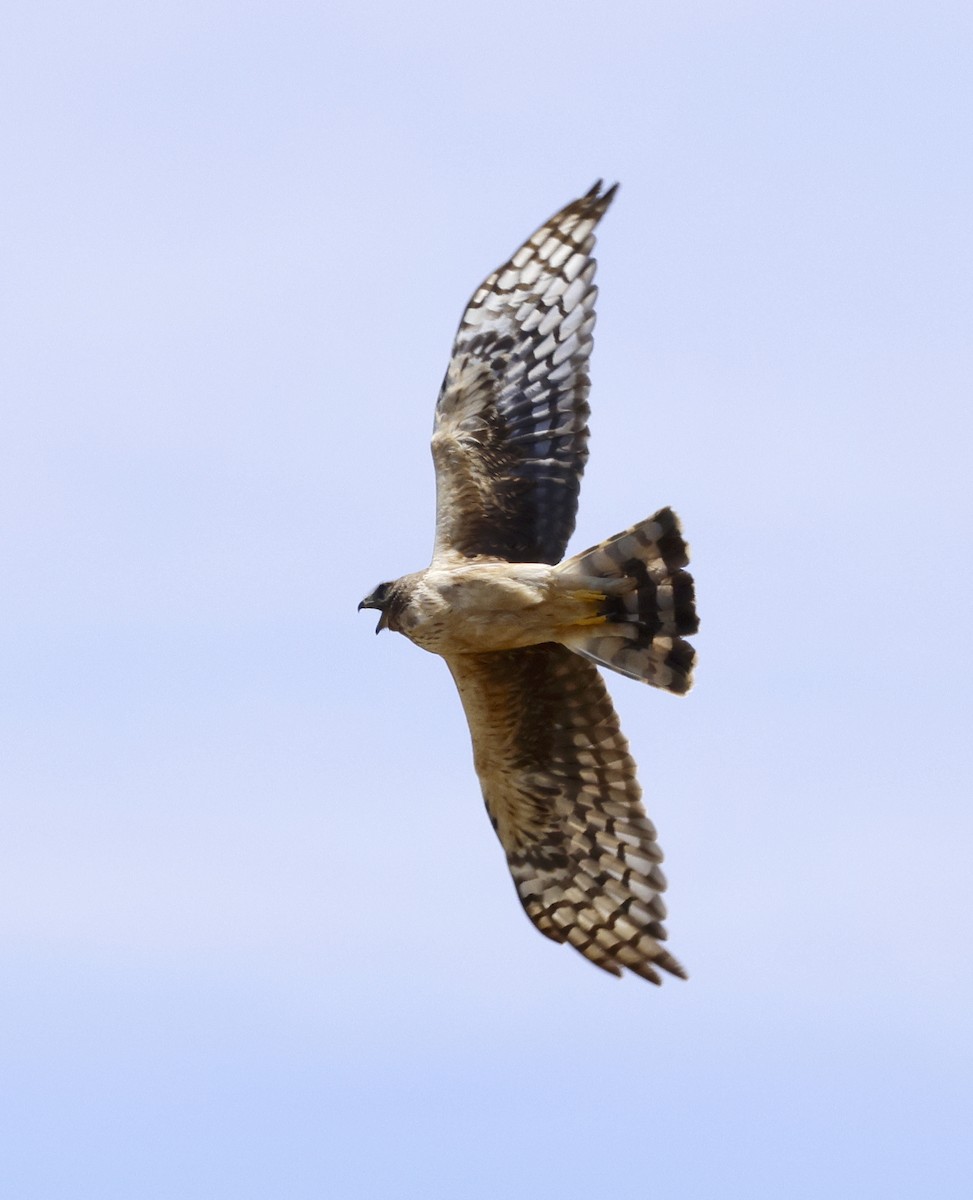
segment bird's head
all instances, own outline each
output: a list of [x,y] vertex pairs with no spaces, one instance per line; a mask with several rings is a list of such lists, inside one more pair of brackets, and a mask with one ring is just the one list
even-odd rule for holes
[[358,610],[367,609],[376,609],[380,611],[381,615],[375,630],[376,634],[383,629],[388,628],[389,607],[392,599],[394,584],[390,582],[380,584],[358,604]]

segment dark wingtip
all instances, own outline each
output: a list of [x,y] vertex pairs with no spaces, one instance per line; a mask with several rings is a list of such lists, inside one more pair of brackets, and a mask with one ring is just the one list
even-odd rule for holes
[[604,185],[603,179],[598,178],[583,198],[585,201],[594,201],[605,208],[611,203],[620,186],[618,182],[613,183],[602,195],[602,189]]

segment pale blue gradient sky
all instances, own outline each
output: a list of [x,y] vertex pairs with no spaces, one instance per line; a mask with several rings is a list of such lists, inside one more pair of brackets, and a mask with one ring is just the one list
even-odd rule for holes
[[[0,1191],[19,1200],[252,1200],[643,1196],[696,1199],[965,1197],[973,1165],[970,628],[973,13],[967,3],[533,3],[364,5],[287,2],[39,3],[8,11],[0,54],[3,184],[0,679]],[[690,968],[691,982],[614,981],[538,935],[521,913],[479,800],[461,709],[444,668],[355,609],[375,582],[426,563],[432,539],[431,411],[456,323],[472,288],[542,220],[601,176],[624,185],[602,227],[591,449],[575,549],[672,503],[692,540],[702,620],[697,690],[684,701],[611,680],[668,859],[671,946]]]

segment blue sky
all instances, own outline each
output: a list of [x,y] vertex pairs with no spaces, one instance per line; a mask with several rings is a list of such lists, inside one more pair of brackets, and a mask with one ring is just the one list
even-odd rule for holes
[[[3,1192],[21,1200],[588,1197],[961,1197],[969,1185],[973,1053],[970,546],[973,15],[966,3],[535,3],[364,5],[284,2],[40,3],[9,12],[0,60],[3,240],[0,453],[0,1134]],[[684,701],[611,679],[668,861],[671,947],[690,969],[689,983],[611,979],[534,932],[520,910],[478,795],[462,713],[444,666],[355,611],[375,582],[426,564],[432,541],[431,413],[455,326],[471,290],[538,224],[601,176],[623,186],[601,229],[591,448],[575,550],[672,503],[691,538],[702,622],[696,690]]]

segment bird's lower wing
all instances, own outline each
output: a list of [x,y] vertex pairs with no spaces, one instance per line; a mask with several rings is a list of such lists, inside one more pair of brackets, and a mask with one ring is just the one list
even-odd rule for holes
[[472,735],[475,763],[490,818],[503,846],[521,902],[537,929],[558,942],[567,942],[600,967],[618,976],[624,967],[655,983],[661,982],[655,967],[685,977],[683,967],[662,947],[665,884],[655,830],[641,804],[635,766],[602,678],[593,664],[555,643],[514,650],[452,657],[447,661],[459,690]]

